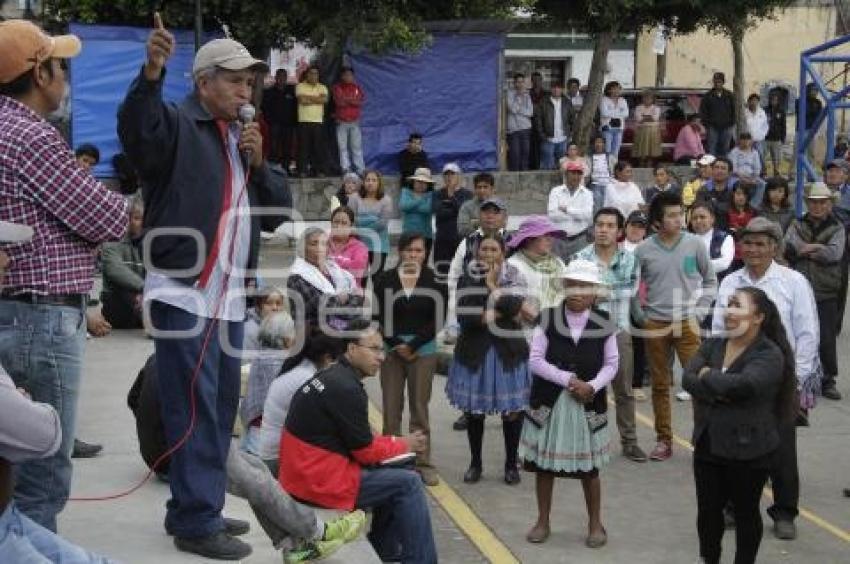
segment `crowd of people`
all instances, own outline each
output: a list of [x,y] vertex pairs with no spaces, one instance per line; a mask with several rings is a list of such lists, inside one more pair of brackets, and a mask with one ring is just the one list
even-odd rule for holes
[[[28,21],[0,22],[0,47],[14,45],[0,67],[0,166],[17,172],[0,176],[0,363],[9,375],[0,377],[0,560],[106,561],[58,537],[56,518],[69,499],[77,397],[87,331],[144,327],[155,349],[129,394],[144,460],[171,487],[164,525],[179,550],[214,559],[239,560],[252,552],[240,537],[250,524],[223,516],[226,491],[247,499],[261,526],[289,563],[324,558],[359,536],[371,511],[369,542],[382,560],[429,564],[439,559],[424,487],[439,485],[429,412],[441,341],[453,346],[444,393],[460,415],[452,427],[466,432],[470,460],[462,481],[473,485],[484,477],[483,445],[486,416],[499,416],[505,448],[501,477],[507,487],[522,482],[521,470],[534,474],[538,515],[525,537],[536,545],[549,539],[555,477],[580,480],[587,507],[586,547],[601,548],[609,538],[602,517],[602,471],[614,455],[606,389],[610,384],[622,456],[633,463],[664,462],[673,457],[672,398],[675,358],[684,370],[677,399],[694,401],[694,474],[700,559],[719,563],[723,531],[729,521],[736,526],[736,563],[755,562],[762,535],[760,495],[769,476],[774,497],[768,512],[778,539],[795,539],[800,487],[795,434],[820,396],[839,401],[836,343],[847,298],[850,197],[847,161],[829,162],[824,181],[807,186],[805,214],[796,219],[785,178],[765,177],[757,143],[770,137],[769,128],[750,126],[730,152],[735,110],[718,74],[701,110],[711,154],[695,150],[696,176],[679,187],[666,167],[655,165],[652,185],[637,186],[630,163],[617,160],[627,108],[616,82],[605,86],[600,131],[586,159],[570,137],[581,86],[574,80],[544,96],[538,76],[525,94],[523,76],[516,76],[508,143],[519,170],[533,157],[560,170],[563,183],[551,189],[545,214],[525,217],[515,232],[508,231],[508,208],[491,173],[477,172],[468,191],[457,163],[445,164],[439,182],[432,174],[420,135],[413,133],[400,157],[402,234],[392,254],[388,225],[394,209],[380,172],[365,168],[357,123],[364,95],[348,68],[333,89],[343,181],[330,216],[330,230],[312,226],[301,232],[284,287],[257,278],[261,231],[277,229],[286,216],[249,213],[259,208],[285,209],[293,203],[285,172],[265,159],[260,125],[237,121],[266,65],[233,39],[214,39],[199,50],[193,63],[194,92],[178,104],[162,102],[162,80],[176,40],[156,15],[144,61],[118,112],[118,137],[141,182],[142,192],[128,199],[94,180],[88,169],[100,159],[95,147],[79,147],[76,157],[44,117],[57,107],[64,92],[64,61],[80,53],[79,38],[48,36]],[[323,113],[329,94],[312,67],[293,93],[280,70],[265,102],[274,158],[288,165],[297,132],[301,173],[325,174]],[[638,157],[657,158],[659,114],[649,93],[638,108]],[[656,438],[648,454],[637,442],[636,405],[648,380]],[[379,375],[383,421],[380,435],[371,428],[364,379]],[[87,315],[99,247],[103,280],[103,319]],[[702,142],[698,119],[687,130],[689,148]],[[402,428],[405,389],[410,407],[407,434]],[[339,511],[337,518],[323,521],[316,507]],[[250,367],[241,400],[243,364]],[[238,416],[241,439],[231,440]]]

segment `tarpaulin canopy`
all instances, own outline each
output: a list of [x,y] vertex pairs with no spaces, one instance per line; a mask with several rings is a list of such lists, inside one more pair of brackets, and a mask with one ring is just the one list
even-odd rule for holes
[[457,161],[464,170],[476,171],[498,169],[499,68],[504,36],[500,34],[434,34],[432,44],[417,54],[374,55],[354,52],[348,53],[357,81],[366,93],[361,122],[365,159],[368,166],[389,174],[398,174],[398,153],[403,149],[411,132],[422,133],[432,168],[438,169],[448,162]]
[[[144,62],[146,50],[145,45],[151,29],[141,28],[72,24],[69,31],[79,36],[84,44],[80,56],[71,60],[71,88],[72,140],[75,147],[83,143],[92,143],[100,149],[101,160],[94,170],[95,176],[113,176],[111,158],[121,150],[117,135],[117,110],[131,83],[138,75]],[[174,55],[168,61],[163,90],[165,100],[180,100],[190,92],[193,86],[191,72],[194,55],[194,37],[191,31],[172,30],[177,43]]]

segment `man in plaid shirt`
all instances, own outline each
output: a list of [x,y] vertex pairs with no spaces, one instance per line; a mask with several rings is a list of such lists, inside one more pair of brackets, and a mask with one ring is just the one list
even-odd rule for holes
[[72,471],[71,460],[78,393],[86,332],[85,310],[95,268],[94,251],[101,242],[121,239],[127,227],[127,206],[122,196],[107,189],[79,167],[63,138],[44,118],[59,107],[65,90],[65,60],[78,54],[82,45],[76,36],[49,37],[32,23],[21,20],[0,22],[0,145],[0,219],[30,226],[35,231],[31,241],[1,245],[9,260],[0,300],[0,362],[18,386],[27,390],[34,400],[52,405],[59,413],[62,429],[62,443],[56,454],[15,467],[15,502],[25,515],[51,531],[56,531],[56,517],[68,499]]
[[620,435],[623,455],[632,461],[642,463],[647,461],[647,454],[637,445],[635,402],[632,388],[633,374],[633,346],[631,332],[630,313],[633,301],[637,299],[640,276],[640,266],[634,254],[619,247],[618,241],[623,234],[625,219],[616,208],[606,207],[597,211],[594,217],[594,243],[579,251],[574,258],[588,260],[598,265],[604,281],[610,287],[607,299],[597,304],[600,309],[607,312],[618,328],[617,341],[620,363],[612,385],[615,395],[617,424]]

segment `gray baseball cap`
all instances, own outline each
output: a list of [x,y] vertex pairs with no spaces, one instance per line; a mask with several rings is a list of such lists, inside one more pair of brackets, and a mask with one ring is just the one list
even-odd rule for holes
[[740,237],[742,238],[747,235],[759,234],[766,235],[774,239],[777,243],[781,243],[783,241],[783,237],[781,227],[779,224],[765,217],[754,217],[740,232]]
[[238,70],[253,69],[267,71],[269,67],[265,61],[254,58],[242,44],[234,40],[225,38],[212,40],[201,47],[196,54],[193,65],[193,76],[212,68],[220,68],[228,70]]
[[494,207],[501,211],[506,211],[507,207],[504,201],[497,197],[492,197],[483,201],[480,205],[479,209],[482,210],[486,207]]

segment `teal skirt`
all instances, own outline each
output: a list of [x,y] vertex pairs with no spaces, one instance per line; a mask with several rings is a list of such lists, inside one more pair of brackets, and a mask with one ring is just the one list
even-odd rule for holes
[[519,448],[519,455],[525,470],[552,472],[559,476],[577,478],[596,475],[610,460],[610,441],[609,424],[591,433],[585,414],[584,406],[575,401],[568,392],[563,391],[557,400],[548,418],[541,428],[527,419],[524,423]]

